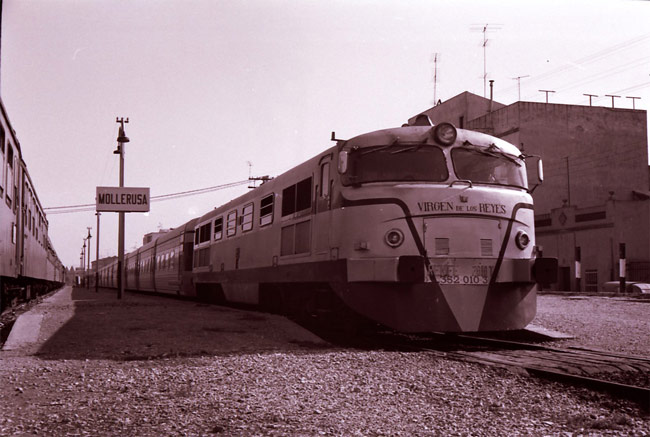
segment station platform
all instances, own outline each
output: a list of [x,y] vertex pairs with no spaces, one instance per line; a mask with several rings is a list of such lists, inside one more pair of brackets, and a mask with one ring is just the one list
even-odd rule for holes
[[0,353],[0,357],[33,355],[46,359],[105,359],[136,360],[183,356],[195,356],[249,353],[277,350],[299,349],[304,347],[327,348],[328,344],[317,336],[283,317],[271,314],[247,311],[162,296],[127,293],[118,300],[116,290],[104,289],[96,290],[66,286],[47,298],[17,319]]

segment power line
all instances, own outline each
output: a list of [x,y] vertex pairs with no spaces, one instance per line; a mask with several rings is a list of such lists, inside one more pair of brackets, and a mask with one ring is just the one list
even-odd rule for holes
[[[175,199],[183,197],[187,197],[239,186],[247,183],[250,181],[248,180],[239,181],[215,186],[192,190],[149,197],[151,202],[161,201]],[[51,215],[58,214],[82,212],[95,210],[96,204],[92,204],[87,204],[64,206],[43,208]]]
[[[634,46],[650,38],[650,32],[622,42],[595,52],[591,54],[574,61],[568,62],[554,69],[538,75],[533,75],[529,80],[534,83],[552,76],[564,73],[571,69],[595,62],[606,58],[615,53],[631,49]],[[584,79],[600,76],[602,78],[615,74],[623,67],[617,66],[604,72],[598,72]],[[502,92],[508,92],[514,89],[517,85],[504,88]],[[635,63],[648,59],[644,57],[630,62]]]

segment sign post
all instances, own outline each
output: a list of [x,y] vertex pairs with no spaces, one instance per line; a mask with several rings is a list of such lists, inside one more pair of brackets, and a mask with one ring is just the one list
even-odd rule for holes
[[129,122],[128,118],[116,118],[116,122],[120,124],[117,141],[118,145],[117,149],[112,153],[120,155],[120,164],[119,187],[97,187],[96,200],[96,212],[119,212],[118,260],[117,273],[118,291],[117,298],[121,299],[125,288],[124,273],[124,266],[125,212],[149,212],[149,188],[134,188],[124,187],[124,144],[130,141],[124,131],[124,124]]

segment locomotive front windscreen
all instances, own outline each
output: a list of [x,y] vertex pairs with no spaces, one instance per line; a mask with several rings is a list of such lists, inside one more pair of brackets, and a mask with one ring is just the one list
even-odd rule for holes
[[525,170],[525,166],[522,160],[513,157],[502,152],[496,147],[481,148],[474,146],[464,146],[452,150],[452,159],[456,175],[459,179],[468,180],[474,183],[481,183],[519,187],[525,189],[527,185]]
[[372,182],[380,182],[389,181],[393,182],[410,181],[442,182],[447,180],[449,175],[444,154],[439,147],[419,144],[412,146],[383,146],[360,149],[350,155],[350,170],[343,184],[358,184]]

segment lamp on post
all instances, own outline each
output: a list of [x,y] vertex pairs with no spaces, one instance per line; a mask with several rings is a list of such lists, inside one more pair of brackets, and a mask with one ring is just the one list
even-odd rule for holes
[[[118,289],[118,299],[121,299],[125,288],[123,270],[124,272],[124,261],[125,217],[124,212],[120,211],[119,216],[118,269],[117,275]],[[117,137],[118,147],[113,153],[121,155],[120,156],[119,188],[124,187],[124,144],[130,142],[129,138],[125,135],[124,124],[129,122],[129,118],[116,118],[116,122],[120,124],[119,132]]]

